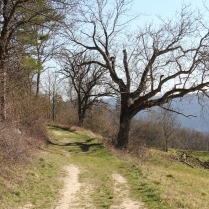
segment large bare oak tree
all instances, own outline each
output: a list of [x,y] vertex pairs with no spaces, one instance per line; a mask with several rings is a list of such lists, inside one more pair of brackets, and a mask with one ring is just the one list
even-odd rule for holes
[[121,148],[126,148],[128,144],[130,124],[133,117],[142,110],[156,106],[160,106],[175,98],[182,97],[191,92],[207,94],[207,90],[209,85],[208,53],[209,39],[209,31],[204,24],[203,19],[198,12],[194,13],[186,6],[182,6],[182,10],[176,14],[175,19],[158,19],[161,21],[157,25],[149,24],[144,26],[135,33],[131,32],[129,25],[129,21],[126,21],[125,16],[129,2],[122,0],[111,1],[103,0],[90,1],[82,1],[80,8],[80,13],[76,16],[77,24],[73,30],[67,30],[68,39],[81,51],[92,51],[97,55],[94,59],[79,64],[83,65],[96,64],[108,70],[112,81],[111,85],[116,86],[121,99],[120,125],[118,135],[116,142],[116,147]]

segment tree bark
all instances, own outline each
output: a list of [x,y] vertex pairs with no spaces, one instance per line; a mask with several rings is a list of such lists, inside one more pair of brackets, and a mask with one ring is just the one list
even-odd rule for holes
[[85,112],[81,110],[78,114],[79,114],[79,124],[77,124],[81,127],[83,127],[83,125],[85,117]]
[[[84,122],[86,114],[87,107],[88,95],[85,95],[84,98],[82,98],[80,90],[79,89],[78,98],[78,120],[79,118],[78,125],[81,127],[83,127]],[[81,87],[78,88],[81,89]]]
[[121,149],[127,149],[128,145],[129,135],[130,127],[132,116],[130,110],[130,106],[129,108],[127,103],[128,99],[128,95],[122,94],[121,97],[121,108],[120,119],[120,123],[119,130],[116,143],[116,148]]
[[55,91],[53,90],[52,96],[53,94],[52,101],[52,120],[55,121],[55,100],[56,102],[55,97]]
[[77,108],[78,114],[78,126],[83,127],[84,118],[85,116],[85,112],[82,111],[82,100],[81,96],[80,87],[81,84],[79,82],[79,86],[77,94],[78,99],[77,97],[78,103],[78,110]]
[[6,120],[6,89],[7,75],[7,71],[5,66],[7,54],[7,47],[6,32],[4,35],[2,31],[2,33],[0,39],[0,86],[1,90],[0,95],[0,115],[1,121],[5,122]]
[[130,129],[130,122],[131,122],[130,118],[126,115],[126,117],[125,115],[120,123],[118,135],[116,144],[116,148],[122,149],[126,149],[128,146],[129,133]]

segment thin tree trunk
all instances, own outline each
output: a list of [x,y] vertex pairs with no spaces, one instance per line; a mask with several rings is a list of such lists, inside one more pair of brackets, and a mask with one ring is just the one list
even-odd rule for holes
[[36,96],[37,98],[39,93],[40,79],[40,72],[37,73],[37,78],[36,91]]
[[0,118],[4,123],[6,120],[6,98],[7,94],[6,89],[7,75],[7,71],[5,67],[6,65],[6,59],[8,51],[7,50],[7,46],[8,42],[7,40],[8,36],[7,31],[7,27],[4,25],[7,25],[7,22],[5,22],[2,30],[0,36],[0,86],[0,107]]
[[78,126],[83,127],[83,125],[85,117],[86,112],[86,108],[84,107],[83,106],[81,95],[80,88],[81,88],[80,86],[77,94],[78,98],[78,110],[77,108],[78,114]]
[[168,152],[168,140],[166,136],[165,143],[165,152]]
[[84,107],[83,109],[81,105],[79,101],[78,114],[78,120],[79,118],[78,125],[81,127],[83,127],[83,125],[85,117],[86,110]]
[[51,92],[49,87],[48,98],[48,120],[50,121],[52,117],[51,118],[52,113],[51,108]]
[[6,74],[5,69],[2,69],[1,76],[1,94],[0,98],[1,106],[0,104],[1,112],[1,119],[4,123],[6,120]]
[[53,94],[52,101],[52,120],[55,121],[55,94],[53,89],[53,93],[51,94]]

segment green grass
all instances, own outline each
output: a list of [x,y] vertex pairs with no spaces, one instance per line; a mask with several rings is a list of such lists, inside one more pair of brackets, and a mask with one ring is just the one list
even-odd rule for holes
[[[113,155],[99,143],[97,139],[85,136],[79,134],[70,139],[71,143],[67,143],[62,147],[67,152],[71,153],[71,158],[69,159],[69,163],[73,163],[81,167],[83,171],[80,176],[80,182],[88,182],[94,187],[93,191],[91,195],[97,208],[109,208],[113,203],[113,189],[114,191],[113,185],[112,174],[117,171],[127,179],[131,189],[130,192],[131,197],[136,200],[145,202],[150,208],[154,208],[158,209],[168,208],[168,204],[161,199],[160,193],[155,183],[149,183],[146,176],[142,172],[139,166],[125,158],[121,159]],[[57,137],[55,133],[59,133],[60,129],[55,127],[49,129],[54,137],[59,139],[58,144],[62,144],[62,137]],[[67,133],[63,132],[63,137],[65,137]],[[54,150],[55,148],[54,146],[48,149]]]
[[[197,209],[195,208],[207,209],[209,204],[208,196],[209,192],[209,187],[208,189],[209,181],[208,177],[209,175],[209,171],[200,167],[192,168],[171,158],[171,153],[165,153],[155,150],[151,150],[150,159],[143,167],[143,173],[147,175],[147,180],[150,182],[160,182],[157,187],[160,192],[162,198],[169,204],[169,208],[178,208]],[[195,154],[198,155],[198,152]]]
[[[62,183],[59,178],[59,176],[63,176],[64,174],[62,171],[62,166],[68,162],[61,156],[52,154],[45,152],[40,152],[38,159],[34,160],[33,165],[29,167],[16,167],[13,175],[15,175],[14,179],[8,179],[7,185],[9,183],[11,188],[6,190],[3,194],[1,194],[0,208],[17,208],[18,205],[24,205],[30,203],[36,208],[49,208],[53,205],[54,199],[59,198],[59,193],[57,191],[62,188]],[[22,175],[19,178],[21,181],[18,180],[18,175]],[[62,162],[62,164],[59,163]]]
[[195,151],[191,153],[196,157],[200,157],[199,158],[204,161],[209,161],[209,152],[205,151]]
[[[52,143],[41,149],[39,154],[34,161],[32,166],[23,169],[23,167],[14,167],[13,170],[17,177],[9,182],[4,179],[0,179],[0,188],[4,188],[0,193],[0,208],[17,208],[22,205],[23,206],[29,203],[33,205],[33,208],[49,209],[54,207],[61,197],[59,191],[63,187],[61,179],[65,175],[64,166],[71,164],[78,166],[81,171],[79,175],[79,180],[82,184],[82,191],[86,191],[93,204],[97,209],[104,208],[108,209],[112,205],[121,201],[115,199],[114,182],[112,176],[113,173],[120,173],[127,181],[130,192],[130,198],[144,203],[147,209],[174,209],[179,208],[194,209],[198,208],[207,209],[209,204],[209,177],[208,179],[209,172],[199,167],[193,169],[175,160],[176,156],[173,149],[168,153],[155,150],[151,150],[147,153],[146,160],[134,159],[127,154],[104,148],[100,142],[99,137],[89,131],[77,128],[61,128],[54,126],[47,126]],[[85,208],[86,202],[89,201],[81,191],[78,195],[83,201],[78,202],[78,208]],[[208,159],[208,153],[201,152],[194,153],[202,159]]]

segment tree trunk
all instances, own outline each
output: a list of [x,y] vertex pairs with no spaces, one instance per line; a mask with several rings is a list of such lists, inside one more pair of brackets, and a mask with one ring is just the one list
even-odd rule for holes
[[51,94],[53,94],[52,101],[52,120],[55,121],[55,93],[53,89],[53,93]]
[[82,114],[79,114],[78,119],[79,117],[78,126],[83,127],[84,117]]
[[5,69],[1,69],[4,71],[1,74],[1,92],[0,101],[1,105],[0,106],[1,106],[0,110],[1,108],[1,112],[0,116],[1,114],[0,118],[1,116],[1,121],[5,122],[6,120],[6,74]]
[[130,129],[130,125],[132,117],[130,111],[130,109],[127,104],[127,99],[128,97],[124,95],[123,97],[121,94],[121,108],[120,119],[120,123],[118,135],[115,147],[121,149],[126,149],[128,147],[129,133]]
[[80,103],[79,101],[78,110],[78,121],[79,119],[78,124],[80,127],[83,127],[84,119],[85,121],[86,108],[82,107],[81,101]]
[[[0,35],[0,120],[4,122],[6,121],[6,100],[7,94],[6,90],[7,74],[6,65],[7,49],[7,43],[8,45],[7,37],[8,39],[7,29],[8,28],[4,27],[3,28]],[[4,24],[7,25],[6,21]]]
[[168,152],[168,137],[166,135],[165,140],[165,152]]
[[40,84],[40,72],[37,73],[37,78],[36,91],[36,97],[38,97]]

